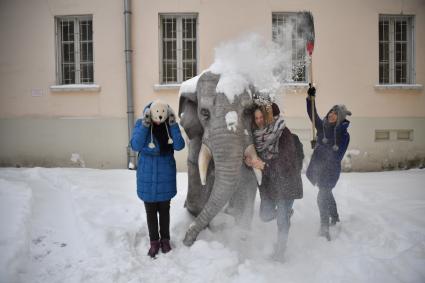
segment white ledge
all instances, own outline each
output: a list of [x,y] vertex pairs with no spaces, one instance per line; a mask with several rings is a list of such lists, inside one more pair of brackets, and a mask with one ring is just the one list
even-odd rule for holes
[[284,83],[283,86],[289,88],[308,88],[309,86],[309,84],[307,83],[299,83],[293,82],[295,83]]
[[394,89],[407,90],[421,90],[423,89],[423,85],[419,84],[377,84],[376,86],[375,84],[375,89],[380,90]]
[[181,85],[182,84],[155,84],[153,87],[155,91],[168,90],[172,90],[179,89]]
[[69,84],[67,85],[54,85],[50,86],[50,90],[53,92],[99,92],[101,88],[99,85],[95,84]]

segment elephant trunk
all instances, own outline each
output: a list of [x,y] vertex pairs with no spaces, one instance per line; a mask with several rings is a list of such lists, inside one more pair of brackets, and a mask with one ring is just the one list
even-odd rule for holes
[[[211,149],[212,156],[215,164],[215,182],[209,199],[201,212],[195,220],[190,226],[187,232],[183,243],[188,246],[192,245],[198,235],[220,211],[226,204],[234,193],[237,188],[243,157],[243,145],[235,135],[226,133],[227,134],[215,134],[208,144]],[[208,150],[204,149],[204,154],[208,153]],[[207,147],[205,144],[203,147]]]

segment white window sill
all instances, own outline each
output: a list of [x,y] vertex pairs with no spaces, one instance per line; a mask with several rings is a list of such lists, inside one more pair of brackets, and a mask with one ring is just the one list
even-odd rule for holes
[[155,91],[168,90],[177,90],[179,89],[181,85],[180,83],[175,83],[177,84],[155,84],[153,87],[153,88]]
[[286,91],[290,93],[290,92],[295,93],[300,93],[304,92],[309,88],[309,84],[307,83],[286,83],[282,85],[286,90]]
[[284,87],[298,89],[302,89],[310,87],[308,83],[299,83],[293,82],[295,83],[283,83]]
[[53,92],[99,92],[101,88],[99,85],[95,84],[69,84],[67,85],[54,85],[50,86],[50,90]]
[[389,90],[393,89],[398,90],[421,90],[423,89],[423,85],[419,84],[377,84],[376,86],[375,84],[375,89],[380,90]]
[[[155,91],[168,90],[172,90],[179,89],[181,86],[181,84],[155,84],[153,87]],[[309,85],[308,83],[287,83],[283,86],[289,89],[296,90],[301,90],[308,89]]]

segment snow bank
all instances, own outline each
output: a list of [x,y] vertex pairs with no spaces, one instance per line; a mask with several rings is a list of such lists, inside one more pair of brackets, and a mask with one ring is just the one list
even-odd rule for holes
[[304,199],[295,201],[285,263],[278,263],[271,259],[276,239],[276,222],[264,223],[258,218],[259,200],[257,195],[252,230],[246,231],[235,227],[232,216],[220,213],[206,230],[202,231],[194,245],[188,248],[181,243],[187,228],[193,219],[183,207],[187,188],[187,173],[178,173],[178,193],[171,203],[171,232],[173,249],[168,255],[160,254],[154,261],[147,256],[149,240],[143,203],[136,196],[136,172],[128,170],[52,169],[35,168],[31,169],[0,169],[0,200],[1,218],[0,255],[1,259],[0,282],[226,282],[350,282],[425,282],[425,190],[425,170],[396,171],[379,173],[343,173],[334,193],[340,213],[341,223],[331,229],[332,242],[317,237],[319,219],[316,201],[317,189],[311,186],[303,174]]

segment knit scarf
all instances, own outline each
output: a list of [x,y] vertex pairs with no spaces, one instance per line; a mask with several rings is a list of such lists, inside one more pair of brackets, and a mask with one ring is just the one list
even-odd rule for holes
[[279,116],[279,118],[264,128],[262,129],[255,129],[253,132],[255,147],[258,153],[263,160],[269,160],[275,158],[278,154],[279,144],[279,140],[282,133],[285,128],[285,122],[283,116]]

